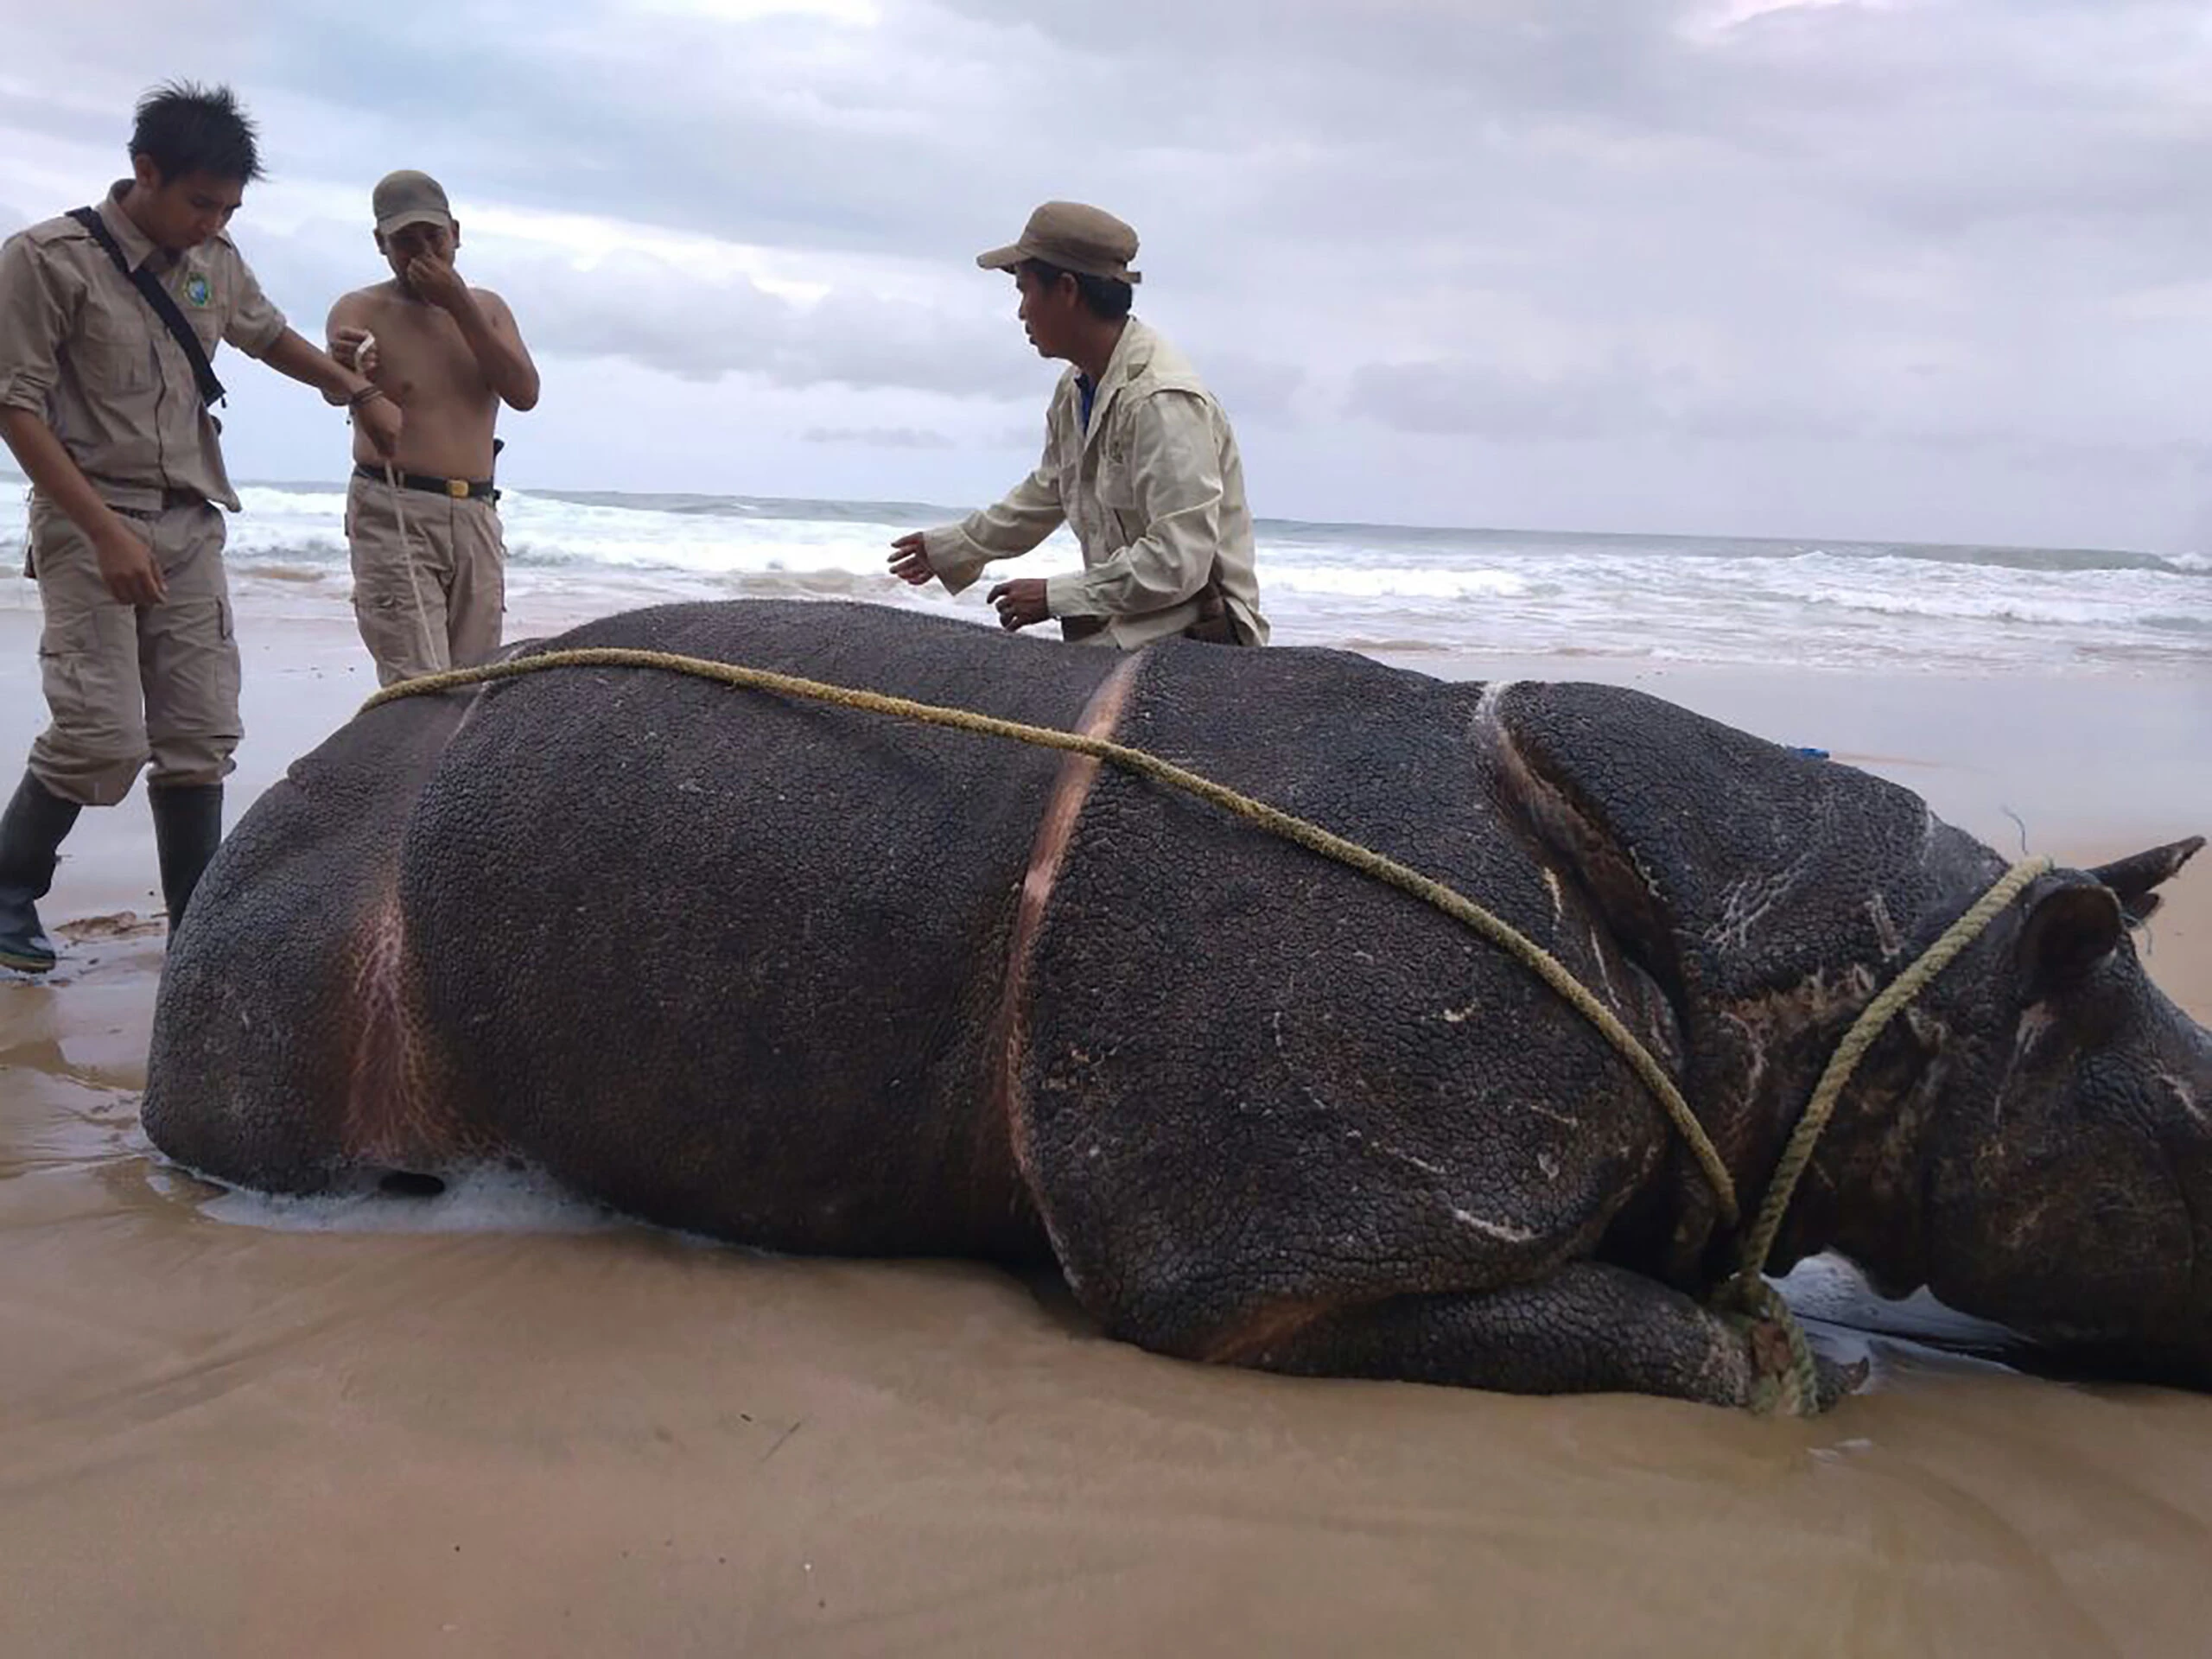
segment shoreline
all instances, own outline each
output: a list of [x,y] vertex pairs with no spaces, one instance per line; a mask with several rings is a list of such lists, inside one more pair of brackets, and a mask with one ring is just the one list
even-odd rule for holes
[[[467,1653],[935,1655],[1351,1653],[1565,1652],[2193,1653],[2212,1615],[2199,1557],[2212,1525],[2212,1397],[2144,1387],[2052,1382],[1892,1335],[1852,1335],[1878,1382],[1808,1423],[1617,1395],[1535,1399],[1418,1385],[1293,1378],[1162,1358],[1103,1337],[1058,1291],[975,1262],[772,1258],[490,1193],[456,1193],[463,1214],[281,1217],[258,1199],[226,1200],[152,1157],[137,1114],[162,945],[157,899],[143,785],[120,808],[84,815],[46,912],[67,954],[47,982],[0,976],[0,1652],[144,1655]],[[1937,684],[1577,661],[1575,678],[1607,675],[1940,795],[1976,834],[2024,802],[2039,847],[2090,862],[2212,827],[2204,771],[2196,686],[1999,678]],[[246,726],[229,819],[371,695],[375,679],[349,621],[248,614],[240,622]],[[2181,875],[2141,944],[2155,980],[2201,1020],[2212,1020],[2212,854]],[[0,611],[0,746],[17,760],[41,720],[31,615]],[[1493,678],[1529,663],[1464,659]]]
[[[1578,673],[1556,658],[1877,674],[2180,675],[2212,671],[2212,565],[2198,556],[2082,550],[1986,548],[1433,529],[1382,530],[1284,521],[1258,536],[1276,644],[1335,646],[1449,674],[1455,652],[1543,653],[1551,677]],[[888,543],[903,529],[944,517],[938,510],[879,502],[758,501],[715,496],[547,494],[511,489],[500,509],[507,540],[511,634],[646,603],[735,598],[849,599],[989,625],[979,596],[904,588],[885,569]],[[350,575],[340,495],[328,490],[249,486],[245,510],[230,524],[227,558],[238,612],[350,621]],[[1021,564],[1024,574],[1047,575],[1078,568],[1074,543],[1062,529]],[[21,512],[0,493],[0,547],[23,531]],[[30,607],[35,596],[16,580],[0,582],[0,608]]]
[[[1255,531],[1273,536],[1320,531],[1423,536],[1508,537],[1580,541],[1658,541],[1731,545],[1885,546],[1945,551],[1968,550],[2037,555],[2175,559],[2204,556],[2198,549],[2158,550],[2098,543],[2055,543],[1994,541],[1946,541],[1891,536],[1787,532],[1753,534],[1645,526],[1632,531],[1583,526],[1406,523],[1384,519],[1259,516],[1252,519]],[[975,505],[855,497],[779,496],[739,490],[632,491],[610,487],[520,484],[502,476],[501,487],[534,497],[584,505],[624,505],[636,500],[738,501],[754,505],[882,509],[892,518],[934,514],[939,522],[957,519]],[[344,495],[348,474],[330,480],[236,477],[235,488]],[[0,493],[30,490],[30,482],[21,473],[0,467]]]
[[[2212,830],[2212,766],[2193,758],[2212,755],[2212,675],[2126,674],[1870,675],[1856,671],[1664,663],[1613,658],[1503,657],[1424,652],[1376,659],[1441,679],[1583,680],[1638,690],[1786,746],[1814,747],[1915,791],[1938,816],[2009,857],[2040,851],[2080,865]],[[255,609],[238,613],[245,734],[227,793],[226,822],[233,826],[263,790],[348,719],[378,687],[351,620]],[[129,912],[159,915],[143,783],[118,807],[86,813],[67,843],[47,918],[50,925]],[[16,766],[45,719],[35,659],[38,615],[0,600],[0,757]],[[509,639],[548,636],[598,613],[575,604],[522,603],[510,613]],[[2152,939],[2194,906],[2195,887],[2212,886],[2211,854],[2182,877]],[[2190,986],[2199,1010],[2212,1012],[2212,995]],[[2180,948],[2197,974],[2195,943]]]

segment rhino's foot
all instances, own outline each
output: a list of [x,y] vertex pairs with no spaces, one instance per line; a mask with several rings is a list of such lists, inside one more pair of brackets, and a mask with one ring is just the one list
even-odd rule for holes
[[[1628,1391],[1735,1407],[1753,1404],[1764,1375],[1754,1344],[1744,1329],[1658,1281],[1604,1263],[1571,1262],[1544,1281],[1484,1293],[1421,1294],[1330,1312],[1284,1332],[1281,1325],[1254,1344],[1217,1347],[1213,1357],[1283,1372],[1421,1382],[1530,1394]],[[1851,1372],[1822,1360],[1821,1404],[1829,1403],[1853,1384]]]

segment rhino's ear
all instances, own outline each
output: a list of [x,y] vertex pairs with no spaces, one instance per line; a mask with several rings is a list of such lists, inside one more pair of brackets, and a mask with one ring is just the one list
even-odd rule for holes
[[2129,922],[2145,921],[2158,906],[2161,898],[2152,890],[2171,878],[2205,843],[2205,837],[2196,836],[2151,849],[2086,872],[2115,893]]
[[2101,886],[2075,885],[2051,888],[2032,902],[2016,944],[2018,966],[2031,1001],[2078,982],[2120,944],[2126,925],[2121,906],[2114,893]]

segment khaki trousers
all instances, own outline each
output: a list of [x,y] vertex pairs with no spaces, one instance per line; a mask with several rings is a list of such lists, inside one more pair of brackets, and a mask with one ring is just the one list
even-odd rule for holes
[[90,541],[63,512],[35,494],[29,518],[31,548],[44,620],[39,654],[50,724],[33,744],[29,770],[53,795],[85,805],[111,805],[123,799],[150,760],[152,786],[217,784],[233,769],[232,753],[243,735],[239,708],[240,669],[223,558],[225,520],[219,508],[206,503],[169,508],[149,518],[126,517],[124,522],[150,543],[168,594],[159,605],[136,607],[119,602],[106,590]]
[[[500,647],[504,617],[504,545],[499,516],[488,500],[448,498],[365,479],[356,474],[348,486],[346,527],[354,582],[353,602],[361,638],[376,662],[379,683],[385,685],[452,667],[471,666],[490,660]],[[401,533],[400,511],[404,508],[407,533]]]

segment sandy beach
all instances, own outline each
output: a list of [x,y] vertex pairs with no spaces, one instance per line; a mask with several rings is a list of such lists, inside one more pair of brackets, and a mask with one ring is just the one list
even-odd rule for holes
[[[1056,1287],[963,1264],[767,1260],[606,1221],[533,1195],[485,1192],[352,1220],[216,1196],[151,1157],[135,1116],[161,950],[151,842],[142,793],[79,828],[45,912],[68,957],[48,982],[0,982],[0,1652],[10,1656],[1214,1653],[2198,1654],[2212,1625],[2212,1398],[2150,1389],[2052,1382],[1878,1336],[1876,1384],[1818,1422],[1787,1423],[1631,1397],[1529,1400],[1396,1385],[1295,1381],[1175,1363],[1100,1338]],[[1437,661],[1426,671],[1626,683],[1902,782],[1994,846],[2090,863],[2212,827],[2212,674],[1872,677],[1604,661]],[[374,689],[348,623],[245,616],[247,731],[231,818]],[[2199,1020],[2212,1021],[2212,856],[2184,874],[2141,945],[2155,979]],[[41,721],[29,596],[12,577],[0,594],[0,755],[19,758]],[[511,634],[563,621],[552,607],[512,619]]]

